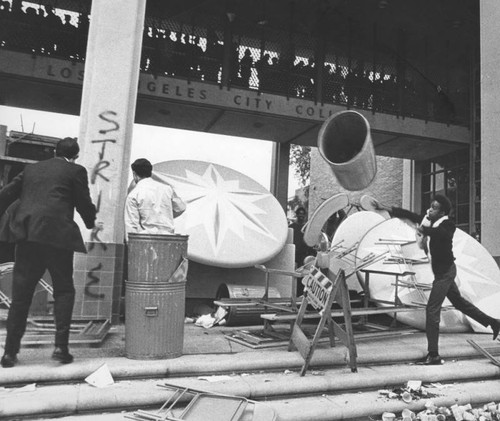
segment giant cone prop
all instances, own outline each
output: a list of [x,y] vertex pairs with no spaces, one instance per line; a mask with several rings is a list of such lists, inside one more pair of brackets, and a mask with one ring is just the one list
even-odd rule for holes
[[318,147],[322,156],[331,168],[341,186],[350,191],[356,191],[364,189],[370,185],[377,172],[375,154],[370,132],[370,126],[365,117],[356,111],[348,110],[333,115],[323,123],[318,136]]

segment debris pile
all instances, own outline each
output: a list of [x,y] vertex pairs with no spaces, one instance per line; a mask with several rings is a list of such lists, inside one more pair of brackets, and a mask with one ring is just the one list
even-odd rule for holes
[[444,406],[438,407],[430,401],[426,403],[426,409],[418,413],[415,413],[408,409],[403,410],[399,418],[393,413],[386,412],[382,414],[382,421],[414,421],[418,420],[423,421],[500,421],[500,405],[493,402],[488,403],[479,408],[472,408],[471,404],[463,405],[454,404],[449,408]]
[[391,390],[379,390],[379,394],[386,397],[390,399],[397,399],[402,400],[407,403],[418,400],[423,399],[427,399],[432,398],[438,396],[435,394],[430,392],[427,387],[422,386],[422,381],[410,380],[405,387],[398,387]]
[[[425,409],[417,413],[405,408],[399,417],[395,414],[391,412],[384,412],[382,415],[382,421],[481,421],[500,421],[500,403],[490,402],[480,408],[472,408],[471,404],[463,405],[456,404],[449,407],[435,405],[431,399],[439,395],[430,392],[428,387],[423,386],[421,380],[409,380],[405,387],[398,387],[391,390],[379,390],[379,394],[387,399],[398,399],[408,403],[422,399],[426,399],[425,405]],[[430,386],[436,388],[442,388],[446,386],[434,383]]]
[[[431,398],[439,396],[430,392],[428,387],[423,386],[421,381],[408,381],[406,387],[400,387],[389,390],[379,390],[379,394],[385,398],[390,399],[398,399],[408,403],[422,399],[426,399],[425,405],[425,409],[417,413],[405,408],[399,417],[389,411],[382,414],[382,421],[485,421],[500,421],[500,403],[491,402],[479,408],[472,408],[471,404],[463,405],[454,404],[450,407],[440,406],[435,405]],[[441,387],[445,387],[439,384],[433,384],[430,386]]]

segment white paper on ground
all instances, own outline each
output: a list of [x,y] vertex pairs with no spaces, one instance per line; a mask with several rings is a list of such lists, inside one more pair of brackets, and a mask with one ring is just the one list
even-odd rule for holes
[[115,384],[109,369],[106,363],[98,369],[87,377],[85,379],[86,382],[93,386],[100,388],[106,387]]

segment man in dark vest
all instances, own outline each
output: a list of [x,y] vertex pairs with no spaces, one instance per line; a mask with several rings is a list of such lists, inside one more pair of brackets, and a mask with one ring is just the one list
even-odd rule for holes
[[21,341],[25,331],[29,309],[36,285],[47,269],[51,275],[54,292],[55,348],[51,358],[62,363],[72,363],[73,357],[68,350],[69,334],[75,294],[73,279],[73,256],[75,251],[85,253],[86,249],[79,228],[73,219],[75,208],[81,216],[87,228],[95,230],[96,209],[91,200],[89,192],[87,172],[83,166],[74,163],[80,150],[76,139],[64,138],[56,145],[56,157],[26,166],[23,172],[0,191],[0,216],[10,204],[19,198],[19,204],[9,224],[10,237],[16,244],[12,294],[12,301],[7,320],[7,333],[4,352],[1,362],[2,367],[13,367],[16,363]]

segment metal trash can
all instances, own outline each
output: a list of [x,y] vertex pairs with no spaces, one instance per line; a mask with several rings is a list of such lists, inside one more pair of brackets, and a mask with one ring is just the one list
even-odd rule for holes
[[163,282],[168,281],[183,259],[187,257],[187,246],[188,236],[184,235],[161,235],[130,233],[128,243],[128,282],[150,283]]
[[175,358],[182,355],[184,334],[185,302],[185,291],[187,268],[187,244],[188,236],[178,235],[129,234],[128,253],[128,266],[129,278],[126,282],[125,299],[125,349],[127,358],[136,359],[162,359]]
[[125,298],[125,322],[126,328],[125,341],[126,357],[133,359],[162,359],[175,358],[182,355],[184,334],[185,302],[185,282],[149,284],[144,284],[127,282]]

